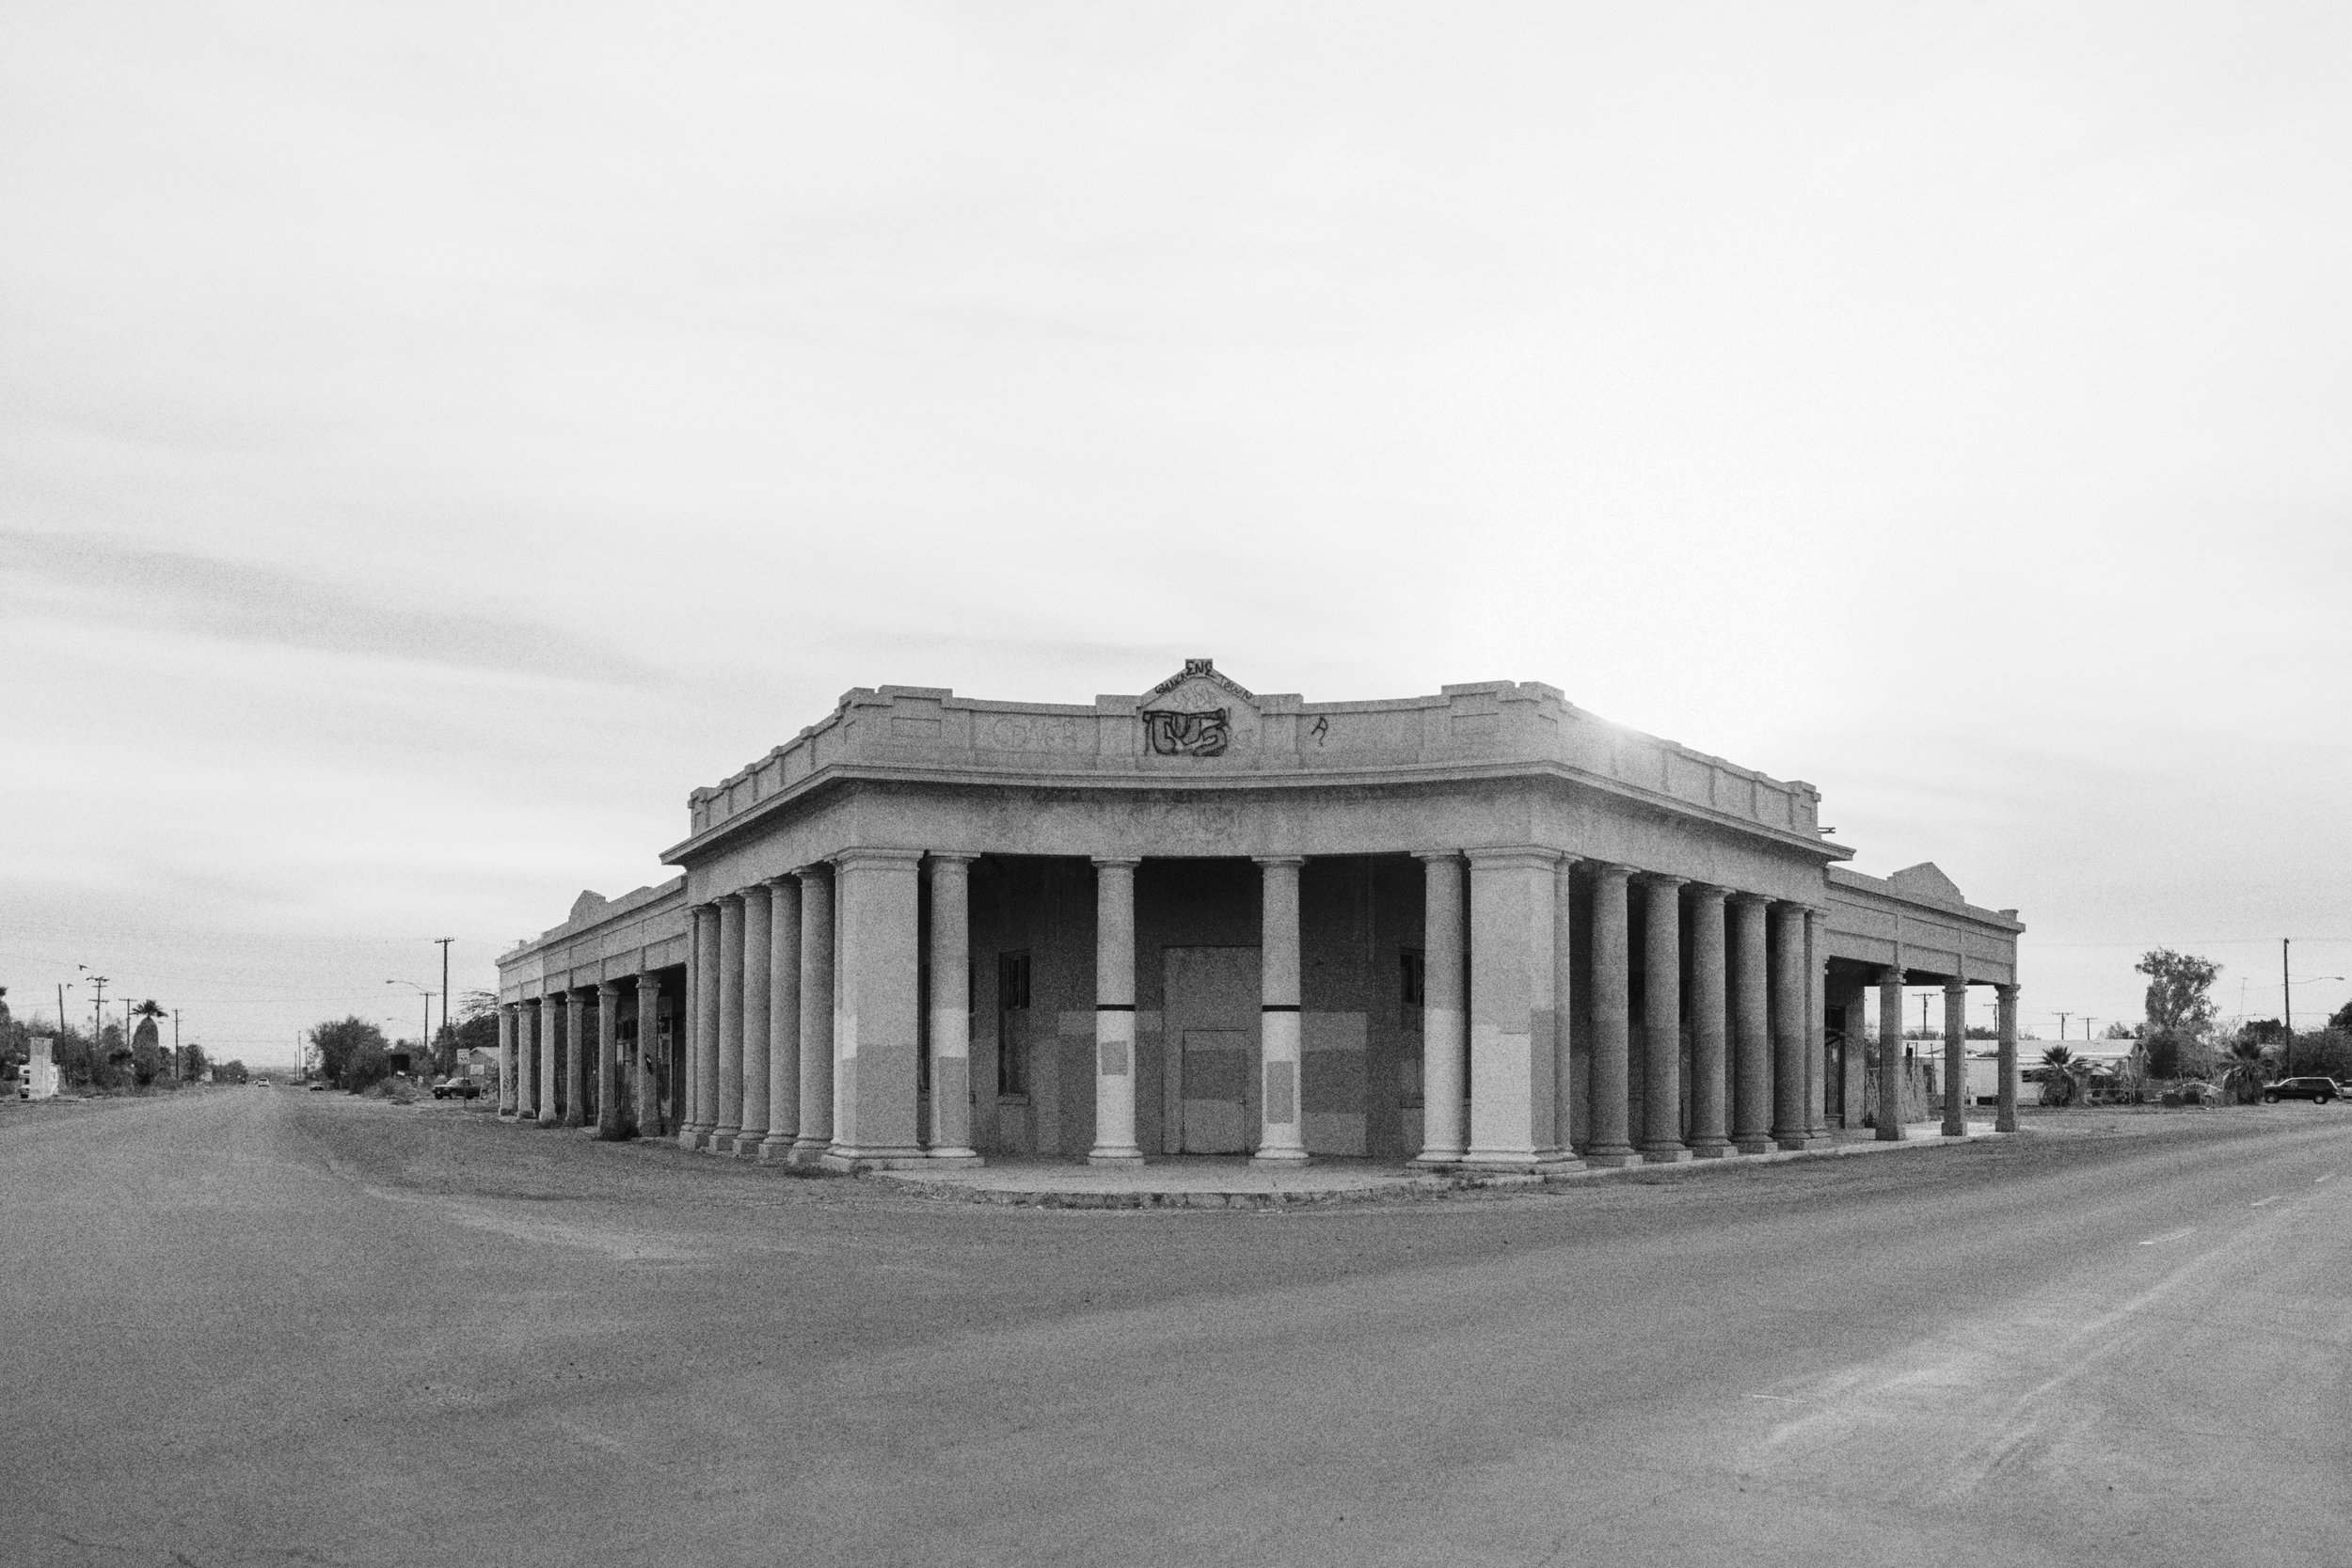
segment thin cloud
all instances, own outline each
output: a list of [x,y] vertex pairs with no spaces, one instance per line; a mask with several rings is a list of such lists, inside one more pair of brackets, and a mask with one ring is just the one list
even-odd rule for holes
[[0,582],[12,578],[69,590],[69,596],[98,595],[109,618],[131,607],[141,615],[163,618],[183,631],[231,641],[468,669],[629,685],[651,684],[660,672],[612,648],[543,624],[519,626],[506,613],[416,610],[375,603],[337,585],[247,562],[80,537],[0,531]]

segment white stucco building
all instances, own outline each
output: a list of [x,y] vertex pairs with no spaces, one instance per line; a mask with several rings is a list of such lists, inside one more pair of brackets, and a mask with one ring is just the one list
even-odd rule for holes
[[612,899],[583,892],[564,923],[501,958],[503,1116],[661,1135],[718,1152],[865,1169],[1054,1154],[1120,1164],[1192,1153],[1244,1153],[1267,1164],[1335,1155],[1534,1171],[1804,1147],[1865,1117],[1864,990],[1907,983],[1946,988],[1947,1031],[1962,1026],[1972,988],[1990,988],[2014,1051],[2017,911],[1974,907],[1931,864],[1875,879],[1850,872],[1820,826],[1817,790],[1598,720],[1538,683],[1454,685],[1423,698],[1327,704],[1251,693],[1198,659],[1148,693],[1072,705],[980,701],[909,686],[852,689],[827,718],[690,800],[687,836],[662,855],[679,876]]

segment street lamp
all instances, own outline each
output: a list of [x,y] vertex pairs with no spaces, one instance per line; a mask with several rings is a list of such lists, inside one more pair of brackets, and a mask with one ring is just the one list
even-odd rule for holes
[[429,1059],[431,1051],[430,1010],[434,993],[431,988],[411,981],[389,979],[384,982],[389,985],[405,985],[420,991],[423,1001],[423,1023],[420,1037],[420,1052]]

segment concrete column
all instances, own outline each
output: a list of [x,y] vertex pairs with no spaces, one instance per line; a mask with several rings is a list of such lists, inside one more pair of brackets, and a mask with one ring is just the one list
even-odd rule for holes
[[1784,1151],[1807,1148],[1807,1077],[1804,1059],[1807,1037],[1805,1012],[1810,991],[1806,972],[1805,908],[1800,904],[1777,904],[1772,909],[1774,974],[1772,990],[1773,1073],[1773,1139]]
[[1807,1141],[1818,1144],[1829,1142],[1826,1108],[1827,1068],[1826,1033],[1828,917],[1825,908],[1809,908],[1805,919],[1807,997],[1806,1011]]
[[1965,1029],[1967,984],[1963,978],[1949,979],[1944,989],[1944,1113],[1941,1132],[1944,1136],[1956,1137],[1965,1134]]
[[1660,875],[1642,878],[1645,894],[1645,1128],[1641,1149],[1644,1163],[1679,1163],[1692,1157],[1681,1137],[1681,1012],[1679,894],[1683,879]]
[[1868,1041],[1866,1030],[1866,1000],[1870,982],[1857,976],[1851,978],[1841,1005],[1845,1021],[1845,1043],[1840,1069],[1842,1109],[1839,1124],[1850,1129],[1863,1126],[1866,1107],[1866,1065]]
[[516,1078],[517,1101],[517,1121],[535,1125],[537,1118],[538,1083],[538,1005],[536,999],[527,999],[517,1005],[517,1069]]
[[801,1052],[802,891],[799,879],[789,875],[771,879],[767,885],[770,903],[768,1063],[768,1110],[765,1134],[755,1151],[762,1162],[788,1161],[799,1129],[803,1069]]
[[2017,1061],[2017,1010],[2019,986],[2011,983],[1995,985],[1996,1003],[1997,1061],[1999,1104],[1996,1114],[1995,1132],[2013,1132],[2017,1131],[2018,1066]]
[[559,1018],[563,1010],[560,992],[546,992],[540,999],[538,1046],[537,1123],[545,1129],[561,1125],[560,1098],[558,1072],[563,1047],[567,1043],[561,1038]]
[[1097,946],[1095,975],[1096,1094],[1096,1134],[1089,1164],[1110,1166],[1140,1166],[1144,1160],[1136,1137],[1135,899],[1136,860],[1095,858]]
[[[974,855],[935,851],[929,859],[930,895],[930,1034],[932,1120],[930,1157],[932,1164],[975,1165],[983,1163],[971,1145],[970,1020],[969,870]],[[1098,946],[1098,988],[1101,967]],[[1098,1048],[1101,1013],[1098,1008]],[[1131,978],[1128,1001],[1133,1001]]]
[[1886,967],[1879,971],[1880,1022],[1878,1039],[1879,1085],[1874,1116],[1877,1141],[1902,1141],[1906,1135],[1901,1117],[1901,1090],[1904,1075],[1902,1030],[1904,971],[1899,967]]
[[1293,1166],[1306,1162],[1301,1102],[1300,933],[1299,872],[1304,860],[1293,857],[1262,857],[1262,1003],[1261,1034],[1262,1057],[1261,1137],[1252,1164]]
[[1720,1158],[1735,1152],[1728,1134],[1727,1056],[1727,1013],[1725,889],[1703,885],[1694,888],[1692,927],[1692,991],[1690,1006],[1693,1046],[1691,1153],[1699,1159]]
[[1596,866],[1592,898],[1591,972],[1588,982],[1593,1039],[1591,1104],[1588,1110],[1591,1137],[1586,1158],[1588,1164],[1617,1167],[1637,1163],[1629,1124],[1630,1058],[1629,883],[1630,867],[1605,863]]
[[562,1126],[578,1129],[587,1124],[589,1036],[584,1024],[586,993],[577,989],[566,991],[564,1001],[564,1091]]
[[1739,1153],[1763,1153],[1772,1148],[1772,1068],[1769,973],[1768,900],[1756,895],[1738,894],[1730,898],[1732,960],[1733,1141]]
[[1478,1169],[1548,1171],[1565,1168],[1556,1117],[1555,962],[1557,853],[1546,848],[1470,849],[1470,1138],[1463,1164]]
[[518,1103],[516,1078],[518,1059],[516,1005],[509,1003],[500,1006],[500,1069],[498,1113],[501,1117],[512,1117],[516,1114]]
[[824,1164],[834,1169],[898,1168],[925,1162],[916,1117],[920,1020],[917,1004],[919,850],[860,848],[842,853],[836,863],[837,923],[835,1019],[835,1126]]
[[1424,865],[1423,1037],[1423,1147],[1413,1164],[1425,1168],[1458,1165],[1467,1148],[1463,1114],[1468,1067],[1468,1018],[1465,990],[1468,936],[1464,897],[1463,863],[1454,851],[1416,854]]
[[623,1084],[619,1068],[619,1012],[623,988],[618,982],[605,981],[597,986],[597,1008],[598,1035],[596,1087],[596,1133],[600,1140],[616,1141],[628,1136]]
[[657,1069],[660,981],[657,974],[647,971],[635,975],[637,1031],[636,1072],[634,1078],[636,1129],[640,1136],[659,1136],[664,1132],[660,1103],[660,1080]]
[[1553,1122],[1563,1169],[1582,1168],[1583,1161],[1576,1155],[1572,1145],[1576,1094],[1572,1051],[1573,1024],[1578,990],[1573,972],[1573,868],[1577,862],[1574,856],[1563,856],[1554,871],[1553,930],[1554,1101]]
[[695,905],[690,941],[690,963],[684,1023],[687,1037],[685,1098],[688,1117],[678,1135],[682,1147],[699,1148],[715,1128],[718,1069],[716,1039],[719,1006],[718,917],[715,904]]
[[742,895],[739,892],[723,895],[718,899],[716,1057],[712,1101],[717,1118],[707,1147],[713,1153],[731,1153],[741,1126],[744,994]]
[[815,863],[795,873],[802,889],[801,1007],[800,1023],[801,1059],[800,1116],[789,1159],[794,1164],[817,1164],[829,1148],[833,1138],[834,1096],[834,889],[828,867]]
[[743,952],[742,1054],[740,1128],[730,1151],[740,1157],[755,1159],[768,1132],[770,1101],[772,934],[771,898],[769,888],[763,883],[747,887],[742,894]]

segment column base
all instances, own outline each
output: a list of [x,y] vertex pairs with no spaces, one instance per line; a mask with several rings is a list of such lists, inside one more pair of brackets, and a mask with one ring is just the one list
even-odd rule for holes
[[796,1137],[787,1157],[787,1163],[793,1168],[808,1169],[821,1167],[823,1157],[831,1148],[829,1141]]
[[1302,1148],[1293,1149],[1284,1148],[1272,1150],[1261,1149],[1252,1155],[1250,1161],[1251,1166],[1262,1167],[1295,1168],[1306,1166],[1310,1162],[1310,1155]]
[[676,1142],[680,1148],[691,1150],[700,1149],[705,1135],[710,1131],[707,1126],[690,1123],[681,1127],[676,1134]]
[[705,1147],[707,1152],[723,1155],[731,1155],[741,1131],[739,1126],[734,1127],[722,1126],[712,1129]]
[[865,1148],[835,1145],[828,1148],[818,1162],[823,1168],[844,1174],[858,1174],[871,1170],[922,1169],[930,1164],[928,1154],[923,1149],[894,1147]]
[[1465,1158],[1461,1150],[1425,1149],[1420,1155],[1407,1162],[1407,1169],[1428,1172],[1441,1172],[1458,1167]]
[[1690,1153],[1694,1160],[1712,1160],[1731,1157],[1740,1152],[1727,1139],[1694,1141],[1690,1147]]
[[1679,1144],[1668,1146],[1645,1147],[1641,1152],[1641,1163],[1647,1164],[1657,1164],[1688,1163],[1693,1158],[1692,1150]]
[[[1146,1163],[1140,1148],[1103,1148],[1090,1151],[1088,1157],[1089,1166],[1120,1168],[1141,1168]],[[976,1156],[973,1163],[977,1163]]]
[[1776,1138],[1777,1149],[1786,1152],[1800,1152],[1827,1146],[1833,1141],[1825,1135],[1819,1137],[1803,1134]]
[[542,1115],[536,1118],[536,1125],[542,1129],[552,1129],[560,1127],[562,1124],[559,1118],[551,1115]]
[[1940,1135],[1948,1138],[1963,1138],[1967,1135],[1964,1124],[1959,1127],[1954,1127],[1947,1124],[1940,1128]]
[[1601,1145],[1588,1148],[1583,1157],[1588,1165],[1597,1168],[1622,1168],[1640,1164],[1640,1155],[1629,1145]]
[[1891,1122],[1879,1124],[1875,1130],[1875,1133],[1877,1141],[1894,1142],[1904,1141],[1907,1136],[1906,1129],[1899,1123]]
[[[969,1168],[982,1166],[986,1163],[981,1155],[969,1148],[934,1148],[928,1155],[926,1162],[928,1167]],[[1136,1164],[1142,1164],[1139,1155]]]
[[2015,1133],[2018,1130],[2017,1121],[2013,1115],[1997,1115],[1994,1126],[1995,1133]]
[[1769,1134],[1756,1133],[1735,1135],[1732,1146],[1739,1154],[1755,1155],[1772,1152],[1776,1146]]
[[793,1137],[771,1134],[762,1139],[757,1148],[756,1156],[759,1162],[766,1164],[787,1163],[795,1145]]
[[737,1135],[730,1152],[737,1158],[746,1160],[759,1159],[766,1141],[765,1133],[747,1132]]

